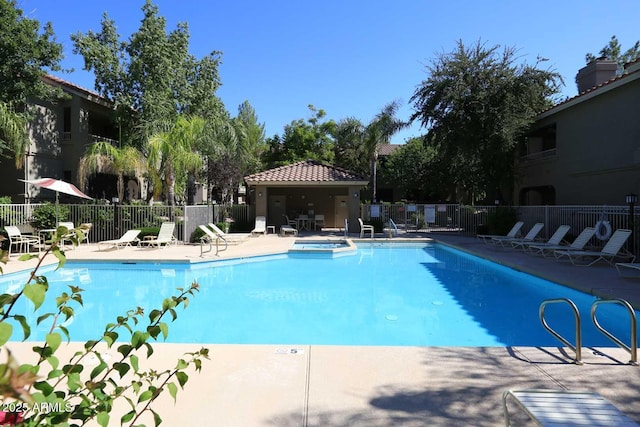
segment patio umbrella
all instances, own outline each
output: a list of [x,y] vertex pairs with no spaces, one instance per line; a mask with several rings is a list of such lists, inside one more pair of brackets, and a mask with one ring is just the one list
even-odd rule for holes
[[56,211],[56,223],[58,223],[58,217],[59,195],[60,192],[66,194],[78,197],[92,200],[92,198],[82,192],[74,185],[65,181],[51,178],[41,178],[33,180],[26,180],[20,179],[18,180],[29,184],[55,191],[56,197],[55,201]]

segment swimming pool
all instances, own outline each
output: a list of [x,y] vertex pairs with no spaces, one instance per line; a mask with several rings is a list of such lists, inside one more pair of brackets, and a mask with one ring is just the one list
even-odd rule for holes
[[[187,286],[195,280],[201,288],[186,310],[178,310],[178,320],[170,325],[169,342],[257,344],[399,345],[404,346],[556,346],[561,344],[542,328],[538,319],[539,304],[547,298],[568,297],[577,304],[583,317],[583,346],[614,346],[611,342],[594,329],[589,320],[589,310],[595,298],[438,244],[395,244],[360,244],[353,255],[340,257],[280,255],[195,264],[113,263],[88,263],[70,262],[58,271],[47,269],[52,295],[58,295],[69,284],[80,285],[84,290],[85,306],[76,309],[76,318],[67,325],[73,340],[82,341],[99,337],[104,326],[129,309],[141,306],[148,311],[159,306],[163,298],[172,294],[175,288]],[[628,341],[628,315],[622,308],[607,305],[597,311],[601,325]],[[567,307],[553,305],[547,309],[547,318],[550,325],[573,341],[573,316]],[[28,302],[22,301],[21,311],[27,314],[32,325],[32,340],[42,340],[49,325],[35,326],[35,318],[52,307],[34,313]],[[0,278],[0,292],[17,291],[27,275],[11,274]]]

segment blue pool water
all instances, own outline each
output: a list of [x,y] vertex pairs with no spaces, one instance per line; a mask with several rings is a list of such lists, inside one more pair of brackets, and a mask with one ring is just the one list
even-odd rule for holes
[[[199,264],[175,264],[69,263],[59,271],[47,270],[52,296],[65,291],[68,284],[80,285],[84,290],[84,307],[76,308],[76,317],[67,323],[72,339],[78,341],[99,338],[105,325],[136,306],[149,310],[160,306],[163,297],[171,295],[176,287],[186,287],[195,280],[202,290],[194,297],[186,310],[179,309],[177,322],[170,324],[168,342],[213,343],[444,346],[556,346],[561,344],[543,329],[538,318],[539,305],[545,299],[563,297],[572,299],[579,307],[583,321],[583,345],[588,346],[614,346],[593,328],[589,315],[593,297],[437,244],[360,244],[357,251],[338,257],[315,254],[270,256]],[[629,315],[619,306],[606,305],[598,308],[598,318],[601,324],[628,342]],[[574,341],[573,315],[567,306],[555,305],[546,308],[549,325]],[[31,339],[42,340],[50,325],[35,326],[36,317],[54,309],[52,305],[35,313],[28,302],[22,301],[18,309],[27,314],[33,325]],[[24,282],[26,274],[12,274],[0,277],[0,292],[16,292]]]

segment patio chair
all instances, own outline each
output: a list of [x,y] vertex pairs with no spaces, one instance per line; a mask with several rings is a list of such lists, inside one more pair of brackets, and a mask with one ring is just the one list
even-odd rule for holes
[[493,237],[491,240],[493,243],[498,244],[504,247],[507,244],[511,244],[514,242],[525,242],[529,243],[535,241],[538,235],[544,226],[544,223],[535,223],[526,235],[522,239],[510,237]]
[[318,228],[319,226],[321,231],[325,225],[325,221],[324,214],[316,214],[314,218],[314,228],[317,232]]
[[[83,232],[81,236],[76,232],[70,230],[74,230],[74,228],[69,228],[67,224],[72,225],[74,223],[60,223],[60,226],[65,226],[70,232],[63,236],[61,240],[61,245],[64,246],[72,243],[71,237],[76,237],[79,244],[85,241],[89,244],[89,233],[92,227],[93,223],[83,223],[76,228]],[[70,247],[73,248],[73,246]]]
[[280,226],[280,234],[281,236],[285,236],[288,234],[292,234],[290,235],[297,236],[299,231],[295,228],[287,224],[284,224]]
[[[560,245],[566,235],[570,229],[570,225],[560,225],[556,230],[553,235],[549,238],[547,242],[542,242],[543,245]],[[533,243],[529,241],[519,240],[515,240],[511,242],[511,243],[514,248],[520,247],[525,251],[529,248],[527,247]]]
[[616,270],[617,270],[619,275],[623,277],[632,278],[640,278],[640,263],[630,262],[632,263],[615,263]]
[[114,247],[118,249],[126,247],[130,247],[133,243],[139,241],[138,236],[141,232],[141,230],[133,229],[135,230],[129,230],[121,237],[119,239],[102,241],[97,242],[99,251],[100,249],[101,251],[103,246]]
[[266,221],[266,217],[264,216],[256,216],[254,229],[251,231],[251,235],[260,234],[266,235],[267,234]]
[[[617,258],[622,258],[629,259],[631,263],[635,260],[635,256],[622,248],[630,236],[632,231],[628,229],[618,229],[613,234],[601,251],[575,250],[555,250],[554,254],[557,259],[567,256],[573,265],[590,266],[601,260],[607,261],[610,265],[614,265],[613,261]],[[591,257],[593,260],[587,263],[579,263],[578,260]]]
[[28,252],[29,246],[33,245],[38,247],[39,254],[41,248],[40,243],[40,239],[38,236],[29,234],[22,234],[20,230],[17,226],[10,226],[8,225],[4,227],[8,237],[9,243],[9,257],[11,254],[11,250],[13,246],[17,247],[20,253],[25,252],[25,248]]
[[159,248],[168,246],[175,242],[175,238],[173,234],[175,229],[175,222],[165,222],[162,223],[157,237],[151,239],[143,240],[142,243],[147,246]]
[[516,237],[520,231],[525,222],[521,221],[517,221],[512,228],[507,234],[503,236],[499,235],[487,235],[481,234],[477,235],[477,238],[481,240],[485,243],[491,242],[494,237],[505,237],[516,238]]
[[[227,249],[228,245],[223,232],[217,227],[213,224],[208,224],[210,228],[213,225],[216,229],[211,229],[204,225],[199,225],[199,229],[205,233],[200,239],[200,246],[201,252],[200,256],[207,252],[211,252],[214,241],[216,244],[216,256],[219,251],[223,251]],[[220,241],[224,242],[224,248],[222,249],[219,248],[219,243]],[[205,251],[203,246],[208,243],[209,245],[209,250]]]
[[509,410],[507,404],[509,399],[519,406],[538,426],[585,426],[636,427],[640,425],[622,412],[610,402],[596,392],[583,391],[534,389],[506,390],[502,396],[505,424],[508,427],[512,425]]
[[375,230],[373,225],[365,225],[360,217],[358,220],[360,227],[360,238],[363,238],[366,232],[370,232],[371,238],[373,238]]
[[556,249],[583,250],[586,245],[595,234],[595,227],[586,227],[569,246],[560,244],[554,245],[541,242],[530,243],[527,247],[528,252],[534,254],[541,254],[544,258],[549,253],[553,254]]

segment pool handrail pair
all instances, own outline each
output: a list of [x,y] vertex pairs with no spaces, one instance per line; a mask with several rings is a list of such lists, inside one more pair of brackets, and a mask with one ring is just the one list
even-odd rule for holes
[[[595,327],[618,346],[630,353],[631,359],[629,363],[633,365],[638,365],[637,350],[637,320],[635,312],[630,303],[623,299],[616,298],[614,299],[601,299],[594,302],[591,307],[591,319]],[[582,364],[581,347],[582,349],[581,320],[579,312],[575,304],[568,298],[545,299],[541,304],[539,310],[539,316],[543,327],[564,344],[575,352],[576,356],[574,360],[575,364]],[[626,308],[630,315],[631,328],[630,339],[630,343],[628,346],[600,325],[596,315],[597,307],[602,304],[619,304]],[[544,311],[546,306],[555,303],[565,303],[569,305],[573,312],[576,324],[575,331],[576,342],[575,346],[548,325],[544,316]]]

